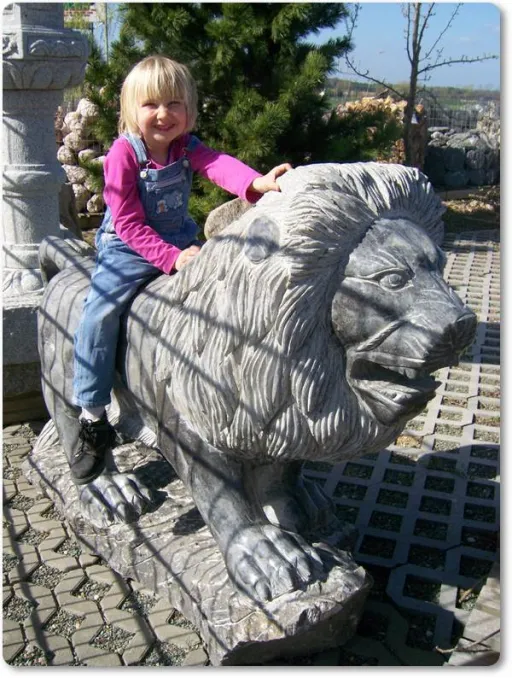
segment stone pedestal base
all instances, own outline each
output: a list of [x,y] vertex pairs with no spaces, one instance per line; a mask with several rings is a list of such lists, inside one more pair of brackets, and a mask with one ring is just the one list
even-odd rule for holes
[[3,317],[3,401],[4,424],[18,423],[27,418],[47,417],[41,391],[41,372],[37,344],[37,314],[42,294],[37,293],[4,298]]
[[353,561],[348,553],[337,551],[345,564],[331,568],[326,580],[317,582],[306,589],[286,594],[261,607],[236,591],[229,580],[222,557],[210,533],[181,482],[158,452],[136,442],[116,447],[114,454],[119,470],[136,472],[152,489],[156,500],[154,509],[132,524],[115,524],[107,530],[94,529],[81,515],[77,491],[70,477],[66,460],[58,441],[53,423],[49,422],[41,434],[31,456],[25,462],[24,471],[31,483],[39,485],[65,517],[78,538],[125,578],[133,578],[159,595],[169,597],[169,606],[177,609],[196,626],[202,637],[213,665],[261,664],[274,658],[302,655],[342,644],[353,635],[371,584],[370,576]]
[[[32,420],[47,420],[49,416],[41,391],[30,391],[16,396],[3,398],[3,426],[22,423]],[[36,364],[35,368],[39,371],[40,366]],[[9,371],[4,369],[4,381],[6,371]]]

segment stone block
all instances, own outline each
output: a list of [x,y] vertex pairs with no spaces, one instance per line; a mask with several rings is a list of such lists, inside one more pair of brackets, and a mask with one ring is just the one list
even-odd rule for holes
[[78,599],[73,593],[85,579],[85,575],[83,571],[79,570],[75,570],[67,573],[55,587],[54,592],[60,606],[66,609],[68,605],[73,605]]
[[8,502],[14,498],[17,494],[17,490],[16,486],[13,481],[4,480],[2,487],[3,499],[4,504]]
[[24,620],[24,624],[28,627],[31,625],[38,630],[45,623],[56,610],[55,600],[50,590],[45,587],[25,581],[16,583],[13,587],[14,595],[33,604],[33,609],[31,610],[29,620]]
[[444,178],[444,183],[447,188],[452,189],[457,189],[464,188],[468,184],[469,178],[467,172],[462,170],[458,171],[450,171],[445,173]]
[[476,186],[481,186],[485,184],[486,172],[482,169],[473,169],[467,171],[468,181],[469,185]]
[[41,639],[41,633],[39,630],[34,636],[34,644],[42,650],[49,658],[48,662],[50,666],[70,666],[74,664],[74,657],[69,643],[65,637],[56,634],[44,633],[44,639]]
[[41,370],[39,361],[28,363],[3,365],[3,423],[8,424],[21,422],[33,419],[48,419],[49,415],[42,396],[41,387]]
[[485,171],[485,184],[488,185],[494,185],[499,183],[500,176],[500,172],[499,169],[488,169],[486,170]]
[[486,153],[481,149],[470,149],[466,154],[466,167],[472,170],[481,170],[485,167],[486,157]]
[[500,166],[500,149],[488,149],[486,154],[485,161],[485,169],[495,169],[499,170]]
[[128,591],[121,593],[115,590],[110,590],[102,599],[99,603],[105,618],[108,623],[117,625],[124,629],[134,631],[131,628],[134,617],[133,611],[129,609],[122,609],[121,605],[129,592],[128,586]]
[[8,438],[10,442],[18,442],[19,435],[21,427],[21,424],[15,424],[11,425],[4,425],[2,430],[4,442]]
[[22,651],[25,645],[25,641],[21,625],[18,622],[4,618],[2,626],[3,650],[3,658],[5,662],[10,662],[18,653]]
[[183,661],[182,666],[186,667],[203,666],[207,665],[208,659],[207,654],[203,648],[199,647],[189,652],[186,657]]
[[15,509],[12,509],[8,506],[4,506],[4,517],[8,524],[10,538],[14,540],[26,530],[29,526],[26,517],[24,513]]
[[[19,581],[26,580],[40,564],[40,559],[36,547],[30,544],[21,543],[17,543],[12,550],[21,562],[19,574]],[[14,570],[10,571],[9,576],[11,584],[14,584],[15,580]]]
[[[39,356],[37,348],[37,312],[41,296],[34,294],[21,297],[5,299],[3,309],[3,365],[34,363],[39,361]],[[12,388],[5,390],[4,382],[4,392],[10,395],[16,393]],[[27,388],[16,391],[25,392]]]
[[445,167],[448,172],[458,172],[464,169],[465,162],[465,153],[463,149],[451,147],[447,147],[443,153]]
[[77,642],[76,637],[81,632],[78,632],[73,635],[73,643],[77,655],[80,661],[91,667],[112,667],[123,666],[121,658],[116,654],[90,644],[88,639],[83,642]]
[[197,645],[200,641],[199,636],[192,630],[179,626],[172,625],[171,623],[166,622],[160,625],[154,630],[161,642],[167,642],[184,649],[189,649]]
[[480,138],[480,134],[475,130],[468,130],[470,131],[454,133],[448,141],[448,146],[456,149],[467,150],[477,148],[485,147],[485,142]]
[[[84,550],[82,550],[82,553],[78,556],[78,560],[82,568],[85,569],[91,566],[96,564],[98,560],[98,556],[97,555]],[[83,544],[82,547],[83,549]]]
[[109,568],[104,565],[96,563],[86,568],[86,572],[88,577],[97,582],[100,583],[115,587],[119,590],[120,585],[125,586],[127,591],[129,591],[129,587],[124,583],[117,573],[114,572]]
[[129,646],[122,654],[122,660],[124,664],[128,666],[135,665],[142,661],[144,657],[150,648],[152,639],[151,634],[144,636],[140,634],[132,639]]
[[67,613],[80,618],[85,617],[88,623],[83,625],[83,628],[89,627],[96,624],[100,625],[102,620],[98,610],[98,606],[94,601],[86,600],[76,597],[75,597],[73,602],[68,601],[65,609]]
[[433,146],[429,146],[427,150],[424,167],[424,171],[434,185],[439,186],[443,185],[445,171],[443,153],[443,148],[437,148]]

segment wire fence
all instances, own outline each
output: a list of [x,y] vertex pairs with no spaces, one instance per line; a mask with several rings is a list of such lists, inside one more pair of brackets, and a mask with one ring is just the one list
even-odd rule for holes
[[432,93],[427,93],[417,101],[423,104],[425,108],[429,127],[447,127],[462,131],[467,131],[476,128],[478,122],[486,117],[500,118],[500,99],[477,95],[474,99],[455,100],[452,98],[440,99]]

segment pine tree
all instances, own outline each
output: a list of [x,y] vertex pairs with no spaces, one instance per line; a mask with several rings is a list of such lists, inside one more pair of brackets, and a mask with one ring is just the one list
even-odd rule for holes
[[[363,160],[367,145],[364,124],[381,124],[372,119],[355,124],[337,118],[323,93],[328,75],[333,71],[337,59],[352,48],[346,37],[329,40],[320,46],[307,42],[307,36],[338,24],[347,14],[345,5],[338,3],[133,3],[120,6],[123,20],[119,40],[113,43],[108,64],[103,61],[98,51],[92,53],[86,75],[89,96],[100,105],[102,116],[94,132],[109,147],[116,135],[119,92],[124,78],[133,64],[148,54],[163,54],[188,65],[198,85],[199,114],[195,132],[207,145],[233,155],[262,172],[281,162],[288,161],[294,166],[313,162]],[[196,176],[190,207],[192,215],[201,223],[212,208],[232,197],[216,186]]]

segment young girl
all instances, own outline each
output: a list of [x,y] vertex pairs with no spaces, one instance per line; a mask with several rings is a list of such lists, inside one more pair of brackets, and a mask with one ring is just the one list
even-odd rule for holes
[[196,239],[198,228],[187,212],[193,170],[231,193],[253,203],[266,191],[280,191],[275,179],[292,167],[286,163],[274,168],[264,176],[232,157],[209,148],[189,132],[194,126],[197,114],[197,98],[195,84],[186,67],[163,56],[149,56],[137,64],[127,76],[121,90],[119,136],[110,149],[104,163],[106,213],[96,237],[97,258],[90,289],[75,338],[74,404],[82,408],[78,440],[70,461],[71,471],[76,484],[84,484],[96,478],[104,468],[106,451],[113,445],[116,434],[106,418],[105,407],[111,400],[110,394],[114,379],[116,350],[121,316],[140,286],[162,272],[169,274],[178,271],[200,253],[200,246]]

